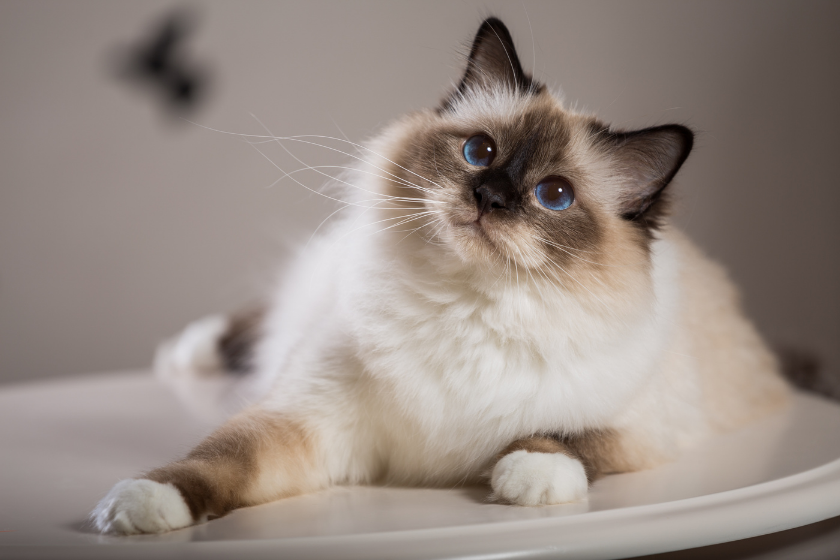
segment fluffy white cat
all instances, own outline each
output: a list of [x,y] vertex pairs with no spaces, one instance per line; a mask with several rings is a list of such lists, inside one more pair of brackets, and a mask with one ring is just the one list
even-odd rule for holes
[[509,33],[501,22],[491,17],[478,30],[461,83],[438,108],[413,113],[388,126],[368,146],[340,196],[352,204],[345,217],[306,249],[264,309],[235,318],[212,318],[193,325],[160,353],[159,370],[189,388],[213,377],[218,384],[248,386],[257,402],[233,417],[183,459],[116,485],[92,514],[99,530],[119,533],[158,532],[180,528],[243,507],[333,485],[383,482],[445,486],[489,480],[495,500],[522,505],[554,504],[585,498],[589,481],[603,474],[647,468],[668,460],[709,433],[736,427],[784,405],[789,391],[774,358],[740,310],[737,294],[724,272],[667,223],[666,188],[692,149],[693,134],[683,126],[669,125],[631,132],[614,130],[594,117],[573,112],[522,70]]

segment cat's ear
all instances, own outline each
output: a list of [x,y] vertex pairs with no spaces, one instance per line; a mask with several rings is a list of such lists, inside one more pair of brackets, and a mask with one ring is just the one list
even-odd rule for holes
[[692,148],[694,135],[690,129],[680,125],[664,125],[631,132],[604,132],[603,137],[606,141],[614,169],[613,173],[619,185],[619,211],[622,217],[628,220],[643,220],[646,224],[655,228],[664,210],[661,200],[663,192],[674,177],[688,156]]
[[467,68],[458,88],[458,92],[462,94],[470,89],[483,88],[493,88],[503,84],[514,90],[530,90],[532,86],[530,77],[523,70],[515,49],[512,38],[507,28],[499,19],[492,17],[485,20],[481,25],[474,39],[467,63]]

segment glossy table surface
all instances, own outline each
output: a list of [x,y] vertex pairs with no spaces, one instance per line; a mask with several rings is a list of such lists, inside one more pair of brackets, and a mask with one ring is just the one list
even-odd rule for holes
[[840,405],[813,396],[798,394],[791,409],[739,431],[714,438],[670,464],[653,470],[606,477],[593,485],[588,502],[528,509],[485,502],[489,487],[438,489],[364,487],[338,488],[242,510],[206,524],[158,536],[115,537],[96,535],[86,525],[86,515],[115,482],[181,456],[214,426],[193,417],[149,373],[137,372],[82,377],[66,380],[0,387],[0,558],[101,557],[219,558],[240,557],[341,558],[456,558],[460,557],[525,558],[613,558],[641,555],[725,542],[792,528],[840,515]]

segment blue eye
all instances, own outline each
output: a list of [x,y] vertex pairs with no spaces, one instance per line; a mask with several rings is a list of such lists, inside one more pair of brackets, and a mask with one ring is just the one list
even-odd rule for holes
[[535,195],[540,204],[549,209],[558,211],[567,209],[574,201],[574,191],[570,183],[561,177],[553,176],[544,179],[538,184],[535,190]]
[[476,166],[485,167],[489,166],[492,162],[496,153],[496,147],[492,140],[487,136],[479,134],[471,137],[464,143],[463,150],[463,155],[466,161],[472,165]]

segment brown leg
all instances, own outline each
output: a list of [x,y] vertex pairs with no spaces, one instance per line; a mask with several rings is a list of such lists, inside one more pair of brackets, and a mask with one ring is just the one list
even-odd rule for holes
[[300,424],[279,415],[258,409],[249,409],[234,417],[202,442],[183,459],[149,472],[139,479],[123,481],[115,486],[93,513],[94,522],[101,531],[123,533],[163,532],[224,515],[236,508],[258,504],[324,487],[327,483],[326,471],[319,467],[315,442]]
[[251,410],[236,416],[193,449],[186,458],[149,472],[143,477],[157,482],[173,484],[181,493],[196,521],[209,517],[219,517],[237,508],[266,502],[307,491],[318,485],[314,474],[313,448],[303,429],[294,423],[266,412]]

